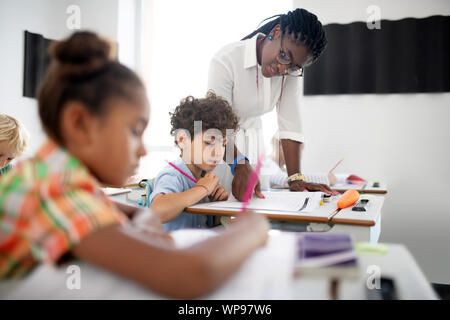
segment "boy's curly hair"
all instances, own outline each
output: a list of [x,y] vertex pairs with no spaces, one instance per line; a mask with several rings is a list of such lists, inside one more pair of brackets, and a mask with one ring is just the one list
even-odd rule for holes
[[231,129],[236,132],[239,123],[238,118],[227,101],[210,90],[204,98],[199,99],[189,96],[182,100],[179,105],[175,108],[174,112],[169,112],[171,119],[171,135],[175,135],[178,129],[186,129],[192,138],[194,135],[194,121],[202,121],[202,130],[215,129],[220,130],[225,137],[226,129]]

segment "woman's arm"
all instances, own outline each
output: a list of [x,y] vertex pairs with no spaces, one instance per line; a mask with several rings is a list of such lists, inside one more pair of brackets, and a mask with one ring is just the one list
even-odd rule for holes
[[297,141],[285,139],[282,139],[281,141],[287,172],[288,176],[301,172],[300,168],[301,154],[301,149],[300,147],[301,143]]
[[[249,162],[244,159],[237,163],[235,169],[235,173],[234,177],[232,181],[232,193],[235,198],[241,201],[245,193],[245,191],[253,169]],[[241,155],[239,151],[232,140],[233,139],[228,139],[231,141],[227,142],[226,148],[233,150],[232,155],[232,159],[230,160],[231,156],[227,156],[228,152],[225,152],[224,159],[231,166],[234,160],[234,159]],[[260,181],[258,180],[256,185],[254,189],[256,196],[260,198],[264,198],[264,196],[261,192],[260,187]]]
[[160,239],[156,241],[150,233],[139,233],[135,230],[125,231],[124,227],[117,225],[106,227],[87,236],[77,245],[73,251],[76,256],[123,276],[131,279],[158,292],[177,298],[193,298],[201,296],[211,291],[225,281],[230,275],[234,273],[245,259],[256,249],[266,242],[269,226],[267,220],[259,214],[249,212],[239,217],[225,230],[218,235],[206,240],[186,249],[175,249],[170,242],[162,243]]

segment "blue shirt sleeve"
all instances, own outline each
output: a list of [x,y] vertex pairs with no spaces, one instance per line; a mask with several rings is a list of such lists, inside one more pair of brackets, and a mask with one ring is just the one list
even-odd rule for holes
[[154,188],[150,195],[150,202],[152,202],[155,196],[162,193],[167,194],[172,193],[176,193],[186,191],[180,178],[176,173],[168,171],[169,172],[161,172],[157,177],[155,181]]

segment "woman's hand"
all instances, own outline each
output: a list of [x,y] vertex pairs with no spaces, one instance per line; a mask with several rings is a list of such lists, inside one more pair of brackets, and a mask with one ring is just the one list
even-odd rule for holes
[[219,178],[214,174],[215,173],[209,172],[202,178],[198,180],[197,184],[206,187],[207,191],[207,195],[209,196],[215,191],[217,186],[219,182]]
[[[237,164],[235,168],[235,175],[232,182],[232,193],[234,197],[240,201],[242,201],[248,182],[252,173],[253,169],[247,161],[245,164]],[[254,189],[256,196],[260,198],[264,198],[264,196],[260,190],[260,184],[259,179]]]
[[218,184],[213,192],[210,194],[209,199],[212,201],[224,201],[228,199],[228,193],[226,189],[222,186],[219,184]]
[[334,191],[330,189],[330,187],[324,184],[311,183],[300,181],[294,181],[290,183],[290,191],[321,191],[328,194],[333,195],[338,195],[339,193]]

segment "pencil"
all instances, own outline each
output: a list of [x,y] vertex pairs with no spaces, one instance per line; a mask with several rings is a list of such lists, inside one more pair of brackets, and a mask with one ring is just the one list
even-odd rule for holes
[[257,164],[255,168],[252,172],[244,194],[243,202],[242,207],[240,213],[244,213],[249,203],[253,193],[253,190],[258,180],[258,177],[261,166],[264,159],[264,155],[263,154],[259,156]]
[[331,172],[336,169],[336,168],[344,159],[345,158],[341,158],[337,163],[329,172],[329,173],[333,173]]
[[166,160],[167,163],[175,169],[191,180],[195,183],[197,183],[197,180],[196,180],[189,175],[187,174],[175,165],[170,162]]

